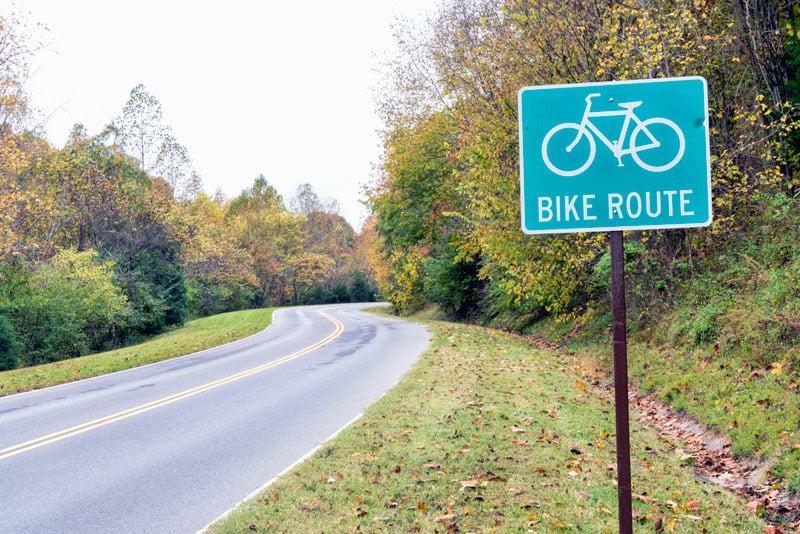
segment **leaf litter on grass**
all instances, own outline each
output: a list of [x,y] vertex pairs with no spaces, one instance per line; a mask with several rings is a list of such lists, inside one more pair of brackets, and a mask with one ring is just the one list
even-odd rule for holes
[[[615,532],[617,503],[613,397],[588,383],[575,359],[566,353],[542,350],[523,338],[477,327],[430,322],[434,343],[404,379],[334,440],[215,527],[211,532],[240,532],[247,527],[270,532]],[[675,453],[649,429],[635,423],[631,432],[636,532],[759,532],[766,525],[731,494],[715,486],[697,481]]]

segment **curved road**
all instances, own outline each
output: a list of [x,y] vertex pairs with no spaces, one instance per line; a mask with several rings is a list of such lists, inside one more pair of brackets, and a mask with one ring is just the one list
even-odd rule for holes
[[280,309],[274,313],[272,326],[257,335],[210,350],[132,370],[0,399],[0,529],[3,533],[30,532],[141,532],[195,533],[290,466],[351,421],[401,377],[429,343],[429,333],[421,326],[359,311],[365,304]]

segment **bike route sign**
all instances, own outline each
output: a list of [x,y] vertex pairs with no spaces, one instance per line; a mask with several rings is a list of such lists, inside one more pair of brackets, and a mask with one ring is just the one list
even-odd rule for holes
[[527,87],[519,91],[520,162],[522,230],[530,234],[699,227],[709,225],[712,219],[711,184],[706,81],[701,76],[616,82]]

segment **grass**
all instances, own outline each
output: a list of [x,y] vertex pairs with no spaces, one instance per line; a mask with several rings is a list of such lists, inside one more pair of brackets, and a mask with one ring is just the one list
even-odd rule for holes
[[[211,533],[270,532],[532,532],[617,532],[617,512],[613,399],[606,389],[596,388],[597,378],[571,354],[537,349],[522,338],[477,327],[425,321],[435,338],[431,347],[398,385],[365,412],[363,417],[321,448],[311,457],[209,529]],[[671,444],[661,441],[652,431],[633,422],[632,453],[635,531],[698,533],[760,532],[764,524],[729,492],[696,481]]]
[[745,458],[753,456],[771,465],[769,480],[776,488],[800,495],[800,359],[800,247],[796,238],[797,216],[793,215],[790,225],[776,227],[758,225],[768,234],[743,236],[715,266],[687,282],[674,308],[648,329],[633,335],[629,361],[632,379],[645,389],[731,438],[733,453]]
[[187,354],[216,346],[257,333],[267,327],[271,322],[273,309],[259,309],[222,314],[190,321],[183,327],[155,337],[141,344],[116,350],[43,365],[0,372],[0,396],[31,390],[135,367]]

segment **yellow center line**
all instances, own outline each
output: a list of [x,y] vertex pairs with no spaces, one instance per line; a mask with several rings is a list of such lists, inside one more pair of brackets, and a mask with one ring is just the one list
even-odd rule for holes
[[305,355],[331,342],[342,334],[344,330],[344,326],[340,321],[328,314],[323,309],[317,312],[333,323],[335,328],[331,334],[316,343],[290,354],[256,367],[159,399],[50,434],[16,445],[0,450],[0,460],[8,458],[96,429],[118,422],[133,416],[141,414],[234,382],[288,362]]

